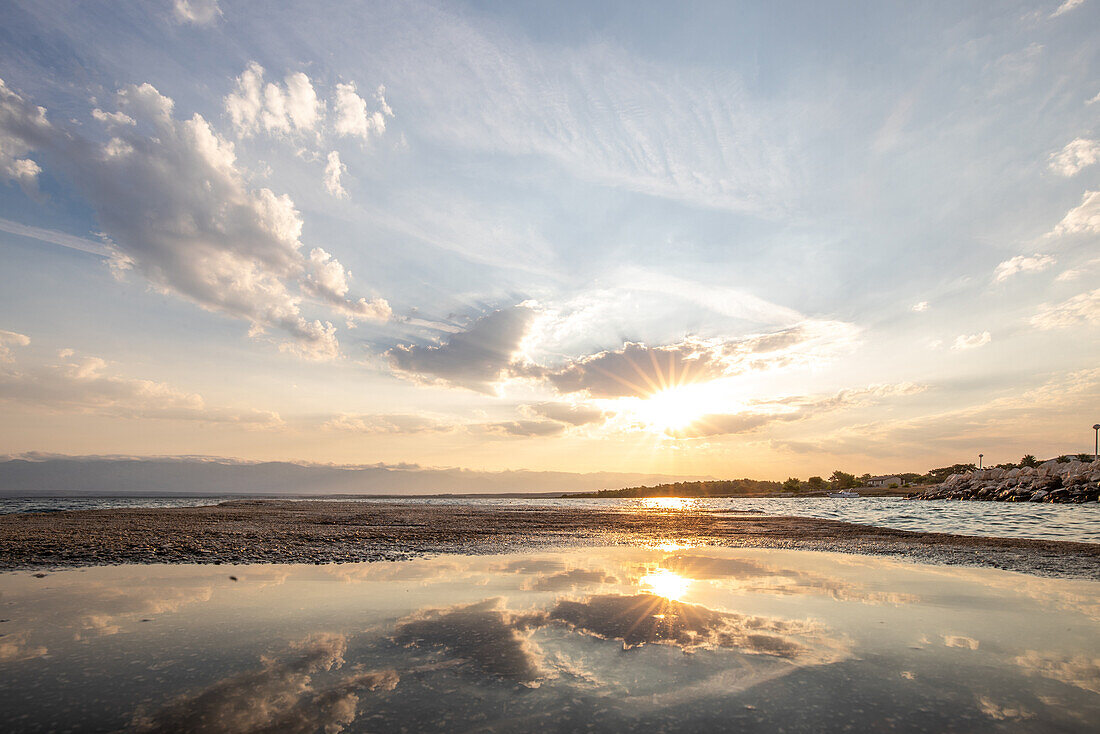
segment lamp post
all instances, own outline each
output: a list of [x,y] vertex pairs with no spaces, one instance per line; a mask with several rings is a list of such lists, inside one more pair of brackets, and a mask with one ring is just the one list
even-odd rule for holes
[[1096,433],[1095,441],[1094,446],[1094,461],[1100,459],[1100,424],[1096,424],[1092,427]]
[[980,453],[979,456],[979,470],[983,469],[982,463],[983,465],[983,460],[984,454]]

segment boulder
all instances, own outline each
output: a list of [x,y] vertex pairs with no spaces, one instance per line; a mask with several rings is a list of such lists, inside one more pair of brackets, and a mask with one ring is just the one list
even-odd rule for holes
[[1029,501],[1032,502],[1037,502],[1041,501],[1048,496],[1049,492],[1042,490],[1038,490],[1032,494]]

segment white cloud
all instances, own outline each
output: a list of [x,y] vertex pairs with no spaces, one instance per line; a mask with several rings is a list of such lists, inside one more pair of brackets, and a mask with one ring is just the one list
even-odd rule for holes
[[384,299],[376,298],[368,301],[364,298],[353,300],[348,299],[350,272],[346,270],[342,264],[321,248],[313,248],[310,253],[309,262],[310,271],[306,278],[304,286],[307,291],[321,298],[330,306],[353,322],[359,320],[368,320],[383,321],[387,320],[393,315],[389,305]]
[[1066,0],[1054,10],[1049,17],[1052,18],[1058,17],[1073,10],[1083,4],[1085,0]]
[[323,107],[308,76],[300,72],[288,74],[282,87],[276,82],[264,83],[264,69],[255,62],[251,62],[237,79],[235,90],[225,97],[224,106],[239,137],[247,137],[261,131],[277,135],[288,135],[293,131],[300,134],[317,132],[322,121]]
[[978,348],[989,344],[992,340],[990,332],[986,331],[971,335],[961,335],[957,336],[952,345],[952,350],[964,350]]
[[1084,323],[1100,323],[1100,288],[1089,292],[1082,293],[1058,304],[1044,304],[1036,315],[1029,320],[1032,325],[1044,330],[1065,328]]
[[10,363],[15,359],[12,351],[12,347],[22,347],[30,344],[30,339],[25,335],[15,332],[4,330],[0,330],[0,363]]
[[93,118],[98,121],[107,124],[135,126],[136,122],[133,118],[121,112],[109,113],[98,108],[94,108],[91,113]]
[[343,174],[347,172],[347,166],[343,164],[337,151],[331,151],[327,157],[327,162],[324,174],[324,184],[327,191],[332,195],[337,198],[343,199],[348,197],[348,193],[342,184],[341,179]]
[[[289,197],[264,188],[250,190],[236,162],[233,144],[220,137],[200,114],[183,121],[172,117],[174,102],[148,84],[128,86],[117,93],[120,107],[143,125],[117,130],[118,138],[104,145],[61,130],[45,135],[36,121],[44,116],[11,92],[0,99],[0,134],[52,149],[92,208],[112,244],[118,265],[131,267],[160,289],[186,298],[204,308],[249,321],[252,336],[274,329],[291,336],[280,348],[315,359],[334,358],[339,352],[334,326],[318,319],[306,319],[300,311],[301,291],[322,295],[337,312],[369,318],[388,318],[389,310],[384,301],[353,300],[318,287],[300,250],[303,220]],[[343,266],[328,257],[330,268]]]
[[218,0],[174,0],[173,11],[177,22],[195,25],[206,25],[212,23],[222,16],[222,12],[218,4]]
[[1100,161],[1100,141],[1078,138],[1069,143],[1059,152],[1051,155],[1049,167],[1053,171],[1063,176],[1069,177],[1074,175],[1083,169]]
[[[0,401],[19,404],[49,411],[70,412],[126,418],[141,418],[238,424],[245,427],[266,429],[281,427],[283,422],[277,413],[251,409],[238,410],[208,407],[201,395],[182,391],[166,383],[114,374],[105,360],[97,357],[78,357],[70,350],[60,350],[60,363],[32,365],[28,368],[0,369]],[[15,334],[25,340],[19,344],[30,343],[26,336]]]
[[1089,233],[1100,233],[1100,191],[1086,191],[1079,206],[1069,211],[1055,228],[1051,234],[1058,235]]
[[1055,263],[1055,259],[1048,255],[1037,253],[1031,256],[1020,255],[1002,262],[994,269],[994,282],[1002,282],[1021,272],[1038,272],[1046,269]]
[[925,301],[921,301],[913,305],[911,310],[915,312],[923,312],[929,309],[929,302]]
[[29,194],[37,194],[37,178],[42,169],[35,161],[23,157],[52,134],[53,128],[47,120],[45,108],[31,106],[0,79],[0,180],[8,179],[17,183]]
[[373,135],[381,135],[385,130],[387,116],[392,117],[393,112],[384,99],[384,87],[380,86],[376,92],[375,97],[379,109],[369,112],[367,102],[358,95],[354,82],[336,84],[335,110],[336,118],[334,128],[337,135],[342,136],[359,137],[366,141]]

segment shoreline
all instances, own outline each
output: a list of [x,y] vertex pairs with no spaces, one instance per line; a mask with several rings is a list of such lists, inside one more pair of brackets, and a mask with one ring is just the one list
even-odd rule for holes
[[1100,544],[914,532],[829,520],[707,510],[627,510],[522,508],[474,508],[470,506],[268,500],[237,500],[216,505],[180,508],[112,509],[0,515],[0,571],[153,563],[329,563],[401,560],[429,554],[483,554],[568,546],[675,543],[808,550],[898,557],[929,564],[990,567],[1044,576],[1100,580]]

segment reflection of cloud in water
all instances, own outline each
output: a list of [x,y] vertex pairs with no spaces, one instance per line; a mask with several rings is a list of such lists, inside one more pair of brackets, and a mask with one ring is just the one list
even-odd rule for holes
[[810,572],[774,567],[750,559],[716,557],[691,553],[672,555],[661,560],[661,566],[685,577],[696,580],[734,581],[737,589],[742,591],[789,595],[823,595],[839,601],[854,601],[866,604],[900,605],[918,603],[920,598],[910,593],[873,591],[853,582]]
[[443,648],[452,655],[465,660],[488,674],[534,686],[545,674],[541,651],[529,638],[529,630],[544,623],[542,614],[517,614],[503,608],[501,598],[495,598],[472,604],[436,609],[422,610],[397,622],[394,637],[397,642],[404,645]]
[[359,694],[366,691],[394,689],[398,682],[398,675],[392,670],[349,674],[330,687],[317,691],[313,686],[313,676],[319,672],[337,669],[343,665],[347,639],[341,635],[318,633],[293,646],[291,654],[283,658],[263,658],[259,669],[228,677],[196,693],[181,696],[151,715],[139,714],[132,724],[137,730],[147,732],[212,731],[234,733],[269,731],[288,732],[340,732],[358,716]]
[[73,606],[82,612],[73,625],[78,629],[77,640],[86,635],[112,635],[121,631],[124,624],[143,618],[176,612],[187,605],[208,602],[213,598],[215,590],[232,589],[233,593],[254,592],[285,583],[290,573],[284,569],[250,571],[248,575],[240,574],[238,581],[231,581],[228,574],[213,580],[208,572],[196,578],[175,580],[168,586],[160,579],[149,579],[143,583],[125,586],[92,586],[78,591]]
[[951,648],[961,648],[973,650],[979,650],[980,642],[976,639],[960,635],[944,635],[944,646]]
[[977,701],[980,710],[987,716],[992,719],[999,721],[1017,720],[1034,718],[1035,714],[1032,712],[1019,706],[1012,706],[999,704],[985,696],[978,696]]
[[1014,661],[1027,673],[1044,677],[1074,686],[1100,695],[1100,658],[1090,658],[1085,655],[1079,655],[1068,658],[1059,658],[1028,650],[1024,655],[1018,656]]
[[650,643],[675,645],[686,651],[702,648],[729,648],[752,654],[762,654],[791,659],[838,659],[838,647],[822,639],[820,626],[812,622],[752,616],[714,610],[649,594],[630,595],[595,595],[579,601],[561,600],[549,613],[550,618],[599,637],[622,640],[625,649]]
[[22,661],[41,657],[47,654],[47,648],[39,645],[32,645],[28,643],[28,635],[26,631],[7,634],[0,636],[0,662],[8,663]]
[[445,578],[465,578],[469,571],[468,564],[461,564],[455,561],[436,559],[432,559],[416,559],[393,563],[340,564],[327,566],[325,572],[347,583],[374,583],[400,581],[417,582],[427,582]]
[[524,584],[522,588],[526,590],[543,591],[555,591],[564,590],[586,585],[609,584],[618,583],[618,579],[604,571],[592,569],[575,568],[570,570],[544,575],[540,575]]

